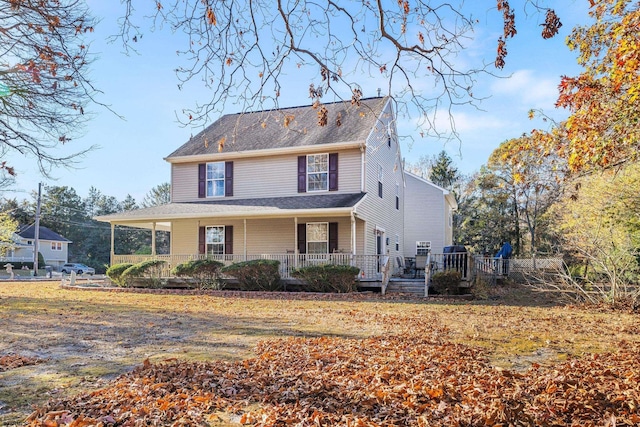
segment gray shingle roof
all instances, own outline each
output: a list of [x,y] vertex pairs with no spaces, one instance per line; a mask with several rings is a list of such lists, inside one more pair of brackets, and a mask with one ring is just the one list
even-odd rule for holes
[[[56,241],[69,242],[71,241],[44,226],[39,226],[39,239],[41,240]],[[25,239],[35,239],[35,225],[21,225],[18,230],[16,234]]]
[[144,220],[156,218],[166,218],[170,217],[177,218],[196,215],[205,217],[210,216],[252,214],[258,213],[273,214],[281,210],[315,210],[345,208],[353,207],[364,197],[365,193],[346,194],[324,194],[314,195],[248,199],[236,199],[210,200],[194,202],[173,203],[97,217],[98,220],[108,222],[112,220]]
[[[218,154],[219,141],[224,140],[223,153],[273,148],[283,148],[342,142],[364,142],[374,126],[389,98],[383,97],[362,99],[360,107],[347,102],[340,102],[324,104],[328,111],[327,126],[318,126],[318,110],[308,106],[225,115],[169,155],[167,159],[184,156],[211,154]],[[336,122],[340,116],[340,125]]]

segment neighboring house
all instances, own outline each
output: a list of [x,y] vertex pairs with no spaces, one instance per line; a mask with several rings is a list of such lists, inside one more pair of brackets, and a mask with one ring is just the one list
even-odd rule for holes
[[[416,255],[413,250],[406,252],[417,240],[412,236],[406,237],[405,218],[406,181],[396,130],[396,119],[392,101],[389,97],[362,99],[360,105],[344,102],[325,104],[328,119],[326,126],[318,126],[319,110],[309,106],[249,113],[225,115],[165,158],[171,165],[171,204],[97,217],[112,226],[112,263],[136,261],[135,257],[113,255],[114,225],[171,231],[171,255],[165,257],[171,264],[198,255],[211,254],[226,262],[261,257],[276,258],[288,265],[329,260],[354,263],[360,267],[365,277],[377,278],[380,271],[379,255],[389,255],[393,261],[396,257]],[[430,207],[418,206],[420,212]]]
[[444,247],[453,245],[453,213],[457,208],[457,203],[453,194],[449,191],[427,180],[409,172],[405,171],[406,187],[406,194],[411,196],[405,198],[405,216],[404,229],[405,239],[404,254],[420,254],[430,249],[434,253],[442,253]]
[[[58,267],[66,263],[68,259],[68,245],[73,242],[46,227],[40,226],[38,240],[38,250],[43,256],[46,265]],[[21,225],[18,230],[13,236],[14,243],[2,261],[10,262],[14,261],[21,262],[32,262],[34,259],[34,249],[35,229],[35,225]]]

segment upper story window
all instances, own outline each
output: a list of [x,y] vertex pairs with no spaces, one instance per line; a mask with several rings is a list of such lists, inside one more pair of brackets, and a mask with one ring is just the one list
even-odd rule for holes
[[382,165],[378,165],[378,193],[380,198],[384,197],[383,196],[383,180],[384,174]]
[[314,191],[327,191],[329,188],[329,154],[316,154],[307,156],[307,191],[311,192]]
[[206,228],[206,254],[211,254],[216,255],[225,254],[225,226],[210,226]]
[[298,157],[298,193],[325,191],[338,191],[338,153],[303,155]]
[[33,245],[33,241],[31,240],[27,240],[26,244],[29,245]]
[[61,251],[62,249],[62,243],[60,242],[51,242],[51,250],[54,251]]
[[224,162],[216,162],[214,163],[207,163],[206,168],[207,177],[206,178],[206,187],[207,191],[206,196],[209,197],[221,197],[225,195],[225,169]]
[[398,183],[396,183],[396,210],[399,210],[400,191],[400,187]]
[[233,196],[233,161],[217,162],[203,163],[198,165],[198,198],[213,197],[228,197]]

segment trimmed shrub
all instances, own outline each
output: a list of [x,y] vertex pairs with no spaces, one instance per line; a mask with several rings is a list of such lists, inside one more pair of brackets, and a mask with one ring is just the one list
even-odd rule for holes
[[151,287],[157,287],[161,284],[160,280],[162,268],[166,262],[162,260],[147,260],[133,265],[125,270],[120,277],[126,284],[124,286],[131,286],[135,281],[148,283]]
[[460,283],[462,277],[460,272],[453,270],[447,270],[449,271],[438,272],[433,275],[431,279],[431,288],[434,292],[438,294],[449,295],[456,295],[458,292],[458,287]]
[[126,286],[126,283],[122,279],[122,274],[125,270],[133,265],[129,262],[124,262],[120,264],[115,264],[108,268],[107,269],[107,277],[114,283],[121,286]]
[[271,260],[260,259],[235,263],[223,268],[222,273],[236,278],[239,282],[242,290],[273,291],[279,291],[283,289],[279,268],[280,262],[276,260]]
[[181,263],[175,266],[172,270],[172,274],[178,277],[186,277],[194,279],[198,288],[201,289],[222,289],[222,283],[220,280],[220,272],[224,264],[218,261],[210,259],[200,259],[198,260],[192,260]]
[[125,280],[122,280],[122,273],[134,264],[130,263],[119,263],[121,264],[116,264],[110,267],[106,270],[106,274],[109,278],[112,281],[120,286],[126,286]]
[[357,276],[360,270],[356,267],[343,265],[326,264],[328,265],[321,265],[304,267],[293,271],[292,276],[302,280],[307,283],[303,287],[303,289],[313,292],[340,293],[345,293],[352,292],[357,290]]

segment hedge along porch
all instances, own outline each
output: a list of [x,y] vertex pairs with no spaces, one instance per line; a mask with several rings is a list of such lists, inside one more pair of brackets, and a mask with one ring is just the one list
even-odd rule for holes
[[[364,254],[366,222],[358,218],[357,207],[365,194],[352,195],[318,196],[301,196],[290,198],[260,199],[247,201],[244,205],[215,202],[204,204],[180,203],[154,207],[100,217],[99,220],[110,222],[112,227],[111,252],[111,263],[134,262],[152,258],[162,259],[168,262],[167,270],[183,261],[207,256],[228,263],[260,258],[281,260],[281,275],[288,279],[292,268],[321,263],[337,263],[357,266],[364,274],[362,278],[372,280],[379,279],[379,254]],[[115,225],[170,231],[171,235],[171,255],[158,255],[152,247],[152,255],[137,255],[115,254]],[[277,203],[279,207],[269,206]]]

